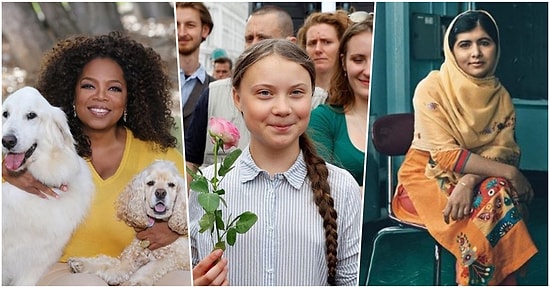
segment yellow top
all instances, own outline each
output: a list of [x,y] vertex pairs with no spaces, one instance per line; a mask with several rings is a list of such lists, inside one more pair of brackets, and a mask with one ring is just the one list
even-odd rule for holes
[[140,172],[156,159],[173,160],[183,177],[184,170],[183,157],[181,152],[174,148],[169,149],[165,152],[153,148],[151,143],[137,139],[130,130],[126,128],[127,136],[124,153],[119,167],[113,176],[107,179],[102,179],[88,160],[88,165],[92,173],[93,180],[96,187],[95,195],[88,215],[74,233],[66,247],[60,261],[65,263],[69,257],[91,257],[103,254],[114,257],[119,256],[123,249],[135,238],[135,231],[116,218],[115,201],[124,188],[134,176]]

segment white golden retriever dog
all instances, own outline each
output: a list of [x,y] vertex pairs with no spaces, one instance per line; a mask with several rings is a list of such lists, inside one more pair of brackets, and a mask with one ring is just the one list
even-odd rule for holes
[[21,190],[7,182],[2,184],[2,285],[35,285],[47,269],[61,257],[63,249],[70,238],[73,231],[86,215],[93,196],[94,186],[89,169],[83,159],[79,157],[75,149],[75,144],[63,111],[50,105],[44,97],[33,87],[24,87],[8,97],[2,105],[2,125],[3,165],[13,173],[27,170],[39,181],[50,187],[59,187],[65,183],[69,190],[65,192],[55,190],[60,195],[59,199],[45,199]]
[[124,250],[118,258],[111,257],[104,255],[88,258],[83,257],[79,258],[75,257],[69,258],[68,262],[72,272],[94,274],[105,280],[110,285],[152,285],[169,272],[177,270],[190,270],[190,249],[187,230],[187,203],[184,180],[173,162],[158,159],[134,177],[120,195],[116,204],[118,217],[131,227],[135,228],[144,229],[156,221],[166,221],[171,229],[182,235],[172,244],[153,250],[148,249],[146,244],[136,238]]

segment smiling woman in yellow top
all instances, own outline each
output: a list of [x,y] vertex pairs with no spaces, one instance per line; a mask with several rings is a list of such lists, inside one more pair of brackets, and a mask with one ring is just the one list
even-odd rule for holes
[[[72,236],[60,261],[39,281],[38,285],[107,285],[104,281],[91,274],[72,274],[65,261],[71,256],[88,257],[100,254],[117,257],[136,236],[136,231],[117,219],[115,211],[115,201],[132,178],[156,159],[172,160],[184,176],[182,153],[176,149],[176,138],[169,133],[175,123],[170,111],[171,104],[170,84],[164,63],[157,52],[119,33],[114,32],[106,35],[94,36],[76,36],[61,41],[44,56],[36,87],[52,105],[59,107],[65,112],[80,156],[87,160],[96,187],[94,200],[88,215]],[[155,249],[168,245],[177,239],[183,231],[172,231],[167,224],[160,222],[137,234],[138,239],[150,241],[149,249]],[[190,271],[175,271],[160,279],[160,285],[190,285]],[[29,192],[41,195],[52,192],[35,181],[21,184],[24,176],[5,180],[20,186],[32,187]]]
[[393,204],[396,216],[402,219],[425,225],[432,236],[457,258],[457,281],[458,285],[517,285],[516,273],[537,251],[525,225],[524,204],[532,200],[533,192],[530,184],[518,168],[520,150],[514,139],[515,114],[510,95],[494,75],[500,52],[498,28],[492,16],[484,11],[467,11],[457,16],[451,23],[446,33],[444,45],[445,60],[439,71],[433,71],[417,85],[413,100],[415,117],[414,139],[399,171],[396,198]]

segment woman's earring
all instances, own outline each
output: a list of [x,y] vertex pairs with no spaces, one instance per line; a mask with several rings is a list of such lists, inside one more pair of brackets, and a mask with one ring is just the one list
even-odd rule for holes
[[123,121],[126,122],[127,120],[126,121],[127,117],[127,111],[125,108],[123,115]]
[[73,109],[73,117],[76,118],[77,118],[76,108],[74,104],[72,105]]

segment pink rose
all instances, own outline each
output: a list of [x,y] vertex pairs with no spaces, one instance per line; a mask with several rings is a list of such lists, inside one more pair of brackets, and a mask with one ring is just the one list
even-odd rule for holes
[[240,133],[236,126],[233,123],[222,118],[211,117],[209,121],[209,134],[213,143],[215,143],[217,137],[223,141],[223,149],[226,150],[232,147],[237,147],[240,137]]

